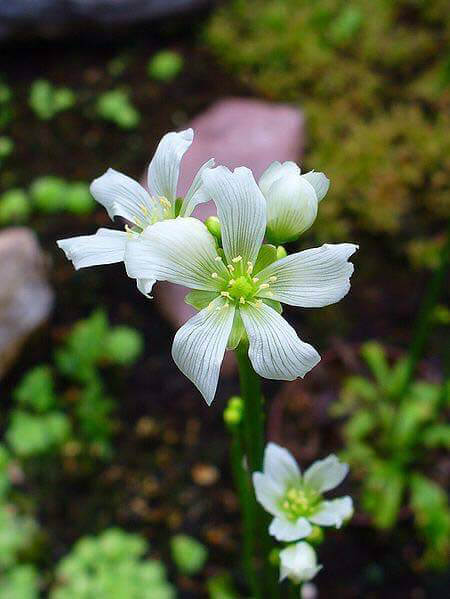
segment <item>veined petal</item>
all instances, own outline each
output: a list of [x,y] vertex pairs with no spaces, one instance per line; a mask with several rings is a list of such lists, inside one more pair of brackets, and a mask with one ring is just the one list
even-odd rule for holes
[[249,261],[254,263],[263,240],[266,226],[266,202],[254,179],[252,172],[244,167],[237,168],[232,172],[222,165],[216,168],[204,170],[203,179],[206,191],[214,201],[217,207],[217,212],[221,225],[223,248],[227,260],[230,264],[232,259],[241,256],[245,265]]
[[235,311],[234,307],[227,305],[223,298],[219,297],[209,307],[204,309],[185,323],[178,331],[175,336],[172,349],[172,356],[179,369],[193,382],[203,396],[208,405],[212,403],[216,390],[221,366],[227,342],[231,329]]
[[260,307],[248,304],[240,308],[241,315],[248,335],[250,344],[249,351],[249,357],[256,372],[266,378],[280,380],[293,380],[298,377],[302,377],[320,361],[320,356],[312,346],[300,340],[293,328],[287,323],[285,319],[272,308],[263,303]]
[[166,198],[174,206],[175,204],[180,165],[183,156],[192,143],[194,135],[193,129],[188,129],[180,132],[171,132],[166,134],[161,140],[157,148],[153,158],[148,168],[148,186],[154,196]]
[[330,186],[330,181],[323,172],[319,172],[311,171],[301,176],[305,179],[312,185],[316,192],[317,198],[319,202],[324,198]]
[[275,243],[282,243],[295,239],[310,227],[316,219],[318,206],[317,195],[312,185],[305,179],[295,172],[288,172],[274,182],[265,195],[267,202],[267,228],[268,238]]
[[353,263],[348,262],[348,258],[358,249],[357,245],[346,243],[340,244],[326,244],[318,248],[310,249],[287,256],[271,264],[258,274],[260,280],[265,281],[273,277],[275,282],[271,282],[269,293],[265,290],[260,292],[260,297],[268,297],[290,305],[306,307],[321,307],[337,302],[345,296],[350,288],[350,278],[354,269]]
[[126,232],[101,228],[93,235],[89,235],[74,237],[57,241],[57,245],[65,252],[67,258],[73,262],[75,269],[93,266],[120,262],[124,259],[125,247],[128,240],[128,236]]
[[288,161],[281,163],[278,161],[273,161],[260,177],[258,184],[263,194],[266,195],[274,182],[283,176],[289,174],[296,174],[300,175],[301,170],[294,162]]
[[286,578],[288,578],[295,584],[311,580],[323,566],[317,564],[317,556],[312,546],[302,540],[301,542],[289,546],[282,550],[279,555],[280,559],[280,582]]
[[272,479],[283,489],[293,486],[301,480],[301,473],[296,461],[290,452],[284,448],[274,443],[268,443],[264,453],[264,474]]
[[183,200],[179,216],[190,216],[197,205],[209,201],[210,197],[204,188],[203,184],[202,175],[205,170],[215,167],[215,162],[213,158],[204,163],[197,173],[190,187]]
[[147,191],[135,180],[111,168],[109,168],[102,176],[96,179],[91,183],[90,190],[95,200],[105,207],[111,219],[116,216],[120,216],[143,228],[152,222],[152,217],[155,210],[157,210]]
[[279,541],[292,542],[306,537],[312,532],[312,527],[306,518],[299,518],[295,523],[279,517],[275,517],[272,521],[269,528],[269,533]]
[[147,298],[152,299],[151,293],[154,283],[155,285],[156,280],[152,279],[137,279],[137,287],[140,292],[144,294]]
[[281,501],[284,491],[283,487],[277,484],[276,481],[269,476],[260,472],[254,472],[252,478],[256,497],[259,503],[263,506],[266,511],[275,516],[282,516],[283,514],[279,506],[279,502]]
[[329,501],[323,501],[318,512],[308,518],[311,522],[320,526],[335,526],[337,529],[341,527],[344,521],[350,519],[353,513],[353,503],[351,497],[345,496],[346,497],[336,499]]
[[128,275],[133,278],[143,278],[161,280],[165,280],[191,288],[209,291],[218,291],[217,279],[212,278],[212,272],[221,273],[221,269],[225,269],[222,263],[214,260],[217,255],[214,239],[203,223],[195,218],[179,218],[158,222],[144,230],[139,237],[128,242],[125,255],[125,263]]
[[348,464],[339,461],[336,455],[332,454],[325,459],[314,462],[304,473],[304,484],[310,487],[319,493],[325,492],[334,488],[340,484],[346,476],[349,470]]

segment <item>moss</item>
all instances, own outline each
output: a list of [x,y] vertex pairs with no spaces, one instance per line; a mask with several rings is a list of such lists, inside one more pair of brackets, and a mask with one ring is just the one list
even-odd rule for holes
[[436,232],[445,217],[450,216],[448,117],[450,70],[450,56],[447,50],[450,36],[450,19],[446,5],[442,0],[391,0],[348,2],[344,0],[323,0],[319,4],[301,0],[233,0],[215,12],[206,30],[206,40],[223,63],[257,91],[269,99],[299,103],[306,111],[309,127],[306,167],[325,171],[332,181],[332,188],[321,208],[318,224],[318,237],[339,240],[357,230],[390,236],[408,252],[410,240]]

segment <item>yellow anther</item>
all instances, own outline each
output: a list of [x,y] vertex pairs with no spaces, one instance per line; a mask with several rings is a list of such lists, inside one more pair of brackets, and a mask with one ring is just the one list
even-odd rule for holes
[[230,287],[234,285],[236,283],[235,279],[230,279],[228,283],[228,287],[229,285]]
[[163,206],[168,209],[171,209],[172,206],[169,200],[168,201],[166,197],[160,196],[158,199],[162,206]]
[[252,281],[254,282],[252,283],[256,283],[260,280],[259,279],[258,277],[253,277]]
[[267,289],[271,286],[268,283],[264,283],[260,285],[258,290],[262,290]]
[[247,263],[247,274],[251,275],[253,271],[254,266],[252,262],[250,261],[248,262]]
[[272,276],[269,278],[269,282],[271,283],[275,283],[277,281],[278,277],[276,276]]
[[283,508],[286,510],[288,510],[290,506],[289,502],[288,501],[284,501],[283,504]]
[[257,308],[261,308],[263,303],[262,300],[258,299],[257,301],[256,299],[255,305]]
[[213,306],[214,300],[210,302],[207,307],[207,310],[212,310]]
[[242,304],[245,304],[246,302],[245,298],[242,296],[241,296],[239,301],[241,305]]
[[233,264],[234,263],[237,263],[241,261],[242,260],[242,256],[238,255],[238,256],[232,259]]
[[125,224],[125,230],[129,238],[132,238],[133,236],[133,231],[129,226],[128,224]]
[[274,295],[272,291],[266,291],[265,294],[266,295],[270,297],[272,297]]
[[213,259],[218,262],[222,261],[222,257],[218,255],[219,256],[217,256]]
[[144,215],[144,216],[148,216],[149,212],[148,208],[143,204],[141,204],[140,207],[141,210]]
[[230,265],[227,265],[227,269],[228,268],[230,272],[234,272],[234,270],[235,270],[233,265],[232,264],[228,264]]
[[225,297],[229,299],[232,299],[230,293],[226,291],[222,291],[221,294],[224,298]]
[[218,274],[217,272],[213,272],[212,274],[211,272],[211,276],[213,279],[217,279],[218,278]]

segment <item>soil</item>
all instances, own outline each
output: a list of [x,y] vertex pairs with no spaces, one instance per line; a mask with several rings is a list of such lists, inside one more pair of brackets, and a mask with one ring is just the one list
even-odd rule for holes
[[[232,487],[228,465],[227,438],[221,421],[225,399],[238,390],[236,376],[224,377],[212,408],[208,408],[189,381],[175,368],[169,353],[173,332],[159,314],[156,305],[139,294],[120,265],[75,271],[54,244],[58,238],[94,232],[100,225],[111,226],[101,209],[89,216],[37,216],[32,224],[49,256],[51,280],[57,293],[55,308],[50,321],[31,338],[20,359],[0,387],[4,398],[31,365],[50,360],[56,345],[73,322],[88,315],[95,307],[104,306],[112,322],[138,327],[145,334],[145,356],[116,383],[115,394],[120,400],[114,458],[110,463],[81,466],[66,456],[60,465],[35,464],[25,486],[38,507],[45,551],[36,559],[42,567],[52,566],[81,535],[96,533],[113,524],[146,535],[151,545],[151,554],[168,562],[168,536],[181,530],[207,543],[210,553],[208,564],[201,576],[188,579],[170,571],[183,599],[205,597],[204,580],[223,569],[233,570],[239,582],[237,563],[240,543],[238,504]],[[168,27],[158,25],[149,32],[135,29],[125,37],[97,41],[27,42],[6,47],[0,69],[14,90],[16,116],[8,133],[15,139],[16,151],[0,178],[1,187],[28,186],[37,175],[56,174],[72,180],[90,181],[111,166],[138,179],[163,132],[181,126],[215,100],[226,95],[252,95],[217,65],[200,42],[197,25],[184,19]],[[361,249],[356,258],[356,273],[350,295],[337,306],[319,310],[286,310],[285,314],[305,339],[311,341],[323,353],[333,349],[341,358],[325,361],[302,383],[293,383],[288,389],[269,381],[265,386],[266,396],[278,396],[269,408],[269,437],[289,447],[304,464],[339,449],[341,442],[335,425],[327,415],[326,406],[336,395],[340,380],[353,367],[342,359],[359,341],[376,337],[405,348],[409,340],[413,321],[427,276],[409,272],[383,240],[360,236]],[[344,531],[330,533],[319,554],[326,567],[316,580],[322,597],[404,599],[444,596],[445,580],[441,574],[420,572],[416,564],[420,550],[413,537],[411,524],[407,519],[389,536],[377,532],[358,516]],[[143,119],[136,131],[126,132],[95,117],[92,107],[96,94],[115,85],[128,87]],[[30,84],[39,77],[74,89],[80,98],[78,108],[59,115],[49,122],[39,121],[27,105]],[[158,84],[148,78],[145,65],[152,53],[163,46],[178,50],[185,58],[185,70],[170,84]],[[107,64],[119,55],[130,57],[124,74],[116,78],[108,73]],[[305,246],[315,244],[312,237],[302,242]],[[430,357],[431,369],[440,370]]]

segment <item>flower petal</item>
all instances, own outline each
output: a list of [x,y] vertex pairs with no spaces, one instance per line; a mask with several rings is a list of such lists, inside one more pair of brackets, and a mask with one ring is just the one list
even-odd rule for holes
[[196,218],[180,218],[158,222],[144,230],[139,237],[128,242],[125,255],[125,262],[128,275],[133,278],[144,278],[160,280],[165,280],[191,288],[209,291],[217,291],[219,278],[215,279],[211,276],[213,272],[221,273],[221,269],[226,270],[222,263],[214,260],[217,255],[214,238],[208,231],[205,225]]
[[282,164],[274,160],[264,172],[259,179],[258,184],[263,194],[266,195],[274,182],[285,175],[294,173],[299,175],[301,171],[297,164],[291,161],[287,161]]
[[323,172],[319,172],[311,171],[301,176],[305,179],[312,185],[316,192],[317,198],[319,202],[324,198],[329,189],[330,185],[330,181]]
[[278,505],[283,495],[283,487],[279,486],[272,478],[260,472],[254,472],[252,478],[257,500],[263,506],[266,511],[275,516],[283,516],[282,512]]
[[312,532],[312,527],[306,518],[300,518],[295,522],[291,522],[285,518],[275,517],[272,521],[269,528],[269,533],[279,541],[292,542],[306,537]]
[[204,309],[185,323],[178,331],[175,336],[172,349],[172,356],[179,369],[194,383],[209,406],[214,398],[217,387],[220,369],[229,335],[231,331],[235,309],[224,302],[223,298],[219,297],[209,307]]
[[325,459],[314,462],[304,473],[304,484],[311,487],[317,492],[322,493],[334,488],[339,485],[346,476],[349,470],[348,464],[340,462],[336,455],[332,454]]
[[93,266],[120,262],[124,259],[125,247],[128,240],[128,236],[125,232],[101,228],[93,235],[87,235],[70,238],[57,241],[57,245],[65,252],[67,258],[73,262],[75,269]]
[[284,448],[274,443],[268,443],[264,453],[264,474],[273,479],[283,490],[301,481],[301,473],[296,461],[290,452]]
[[175,204],[180,165],[183,156],[192,143],[194,135],[192,128],[179,132],[171,132],[166,134],[161,140],[152,159],[148,168],[148,186],[153,196],[166,198],[174,206]]
[[353,503],[351,497],[345,496],[346,497],[336,499],[329,501],[323,501],[318,512],[308,518],[311,522],[320,526],[335,526],[336,528],[340,528],[343,522],[351,518],[353,511]]
[[248,335],[250,344],[249,351],[249,357],[256,372],[266,378],[280,380],[293,380],[298,377],[302,377],[320,361],[320,356],[312,346],[300,340],[293,328],[272,308],[263,303],[260,307],[247,304],[239,309]]
[[120,216],[137,225],[142,228],[151,222],[151,217],[157,208],[146,190],[137,182],[133,179],[111,168],[109,168],[102,176],[96,179],[91,183],[90,190],[95,200],[105,207],[111,219],[116,216]]
[[233,258],[241,256],[244,264],[250,261],[254,264],[263,239],[266,226],[266,202],[254,179],[252,172],[244,167],[237,168],[232,172],[224,166],[205,170],[203,176],[206,191],[214,201],[217,207],[217,212],[221,225],[223,248],[229,264]]
[[296,239],[313,224],[317,216],[318,202],[316,192],[310,183],[296,172],[288,172],[274,182],[265,195],[267,202],[267,233],[269,241],[278,244]]
[[152,299],[151,293],[154,283],[155,285],[156,280],[152,279],[137,279],[137,287],[139,291],[149,299]]
[[203,172],[207,169],[213,168],[215,164],[214,159],[210,159],[201,166],[184,198],[181,208],[179,216],[190,216],[197,205],[209,201],[210,197],[204,188],[202,176]]
[[289,546],[282,550],[279,555],[280,559],[280,581],[288,578],[296,584],[312,579],[323,566],[317,564],[317,556],[315,551],[309,543],[302,541]]
[[270,265],[257,274],[261,282],[276,276],[276,281],[270,284],[270,289],[259,292],[259,297],[268,297],[290,305],[306,307],[321,307],[337,302],[346,295],[350,287],[350,278],[354,269],[354,265],[346,260],[358,249],[357,245],[346,243],[340,244],[326,244],[318,248],[310,249],[290,255]]

